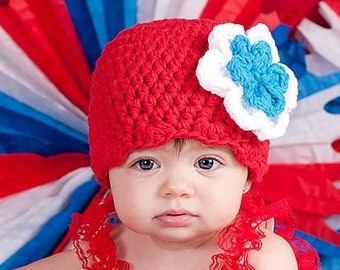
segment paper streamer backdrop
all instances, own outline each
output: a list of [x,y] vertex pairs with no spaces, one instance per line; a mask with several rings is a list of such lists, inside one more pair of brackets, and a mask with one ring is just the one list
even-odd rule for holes
[[340,0],[317,1],[293,0],[272,1],[268,0],[111,0],[47,0],[43,1],[27,0],[0,0],[0,269],[12,269],[42,258],[70,247],[68,228],[72,213],[85,211],[94,198],[106,192],[99,187],[89,166],[87,134],[87,111],[91,73],[104,45],[120,31],[137,23],[166,18],[209,18],[224,22],[242,23],[247,29],[259,22],[266,23],[272,32],[279,50],[281,60],[293,69],[299,80],[299,93],[298,108],[293,112],[287,134],[283,137],[273,141],[270,156],[270,169],[261,186],[264,198],[269,202],[288,197],[296,217],[296,234],[305,239],[317,249],[321,257],[322,269],[340,269],[340,61]]

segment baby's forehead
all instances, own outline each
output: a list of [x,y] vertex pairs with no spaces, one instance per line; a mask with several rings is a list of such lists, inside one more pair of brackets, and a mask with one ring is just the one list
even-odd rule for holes
[[184,150],[187,151],[198,151],[198,152],[211,150],[212,151],[222,151],[229,154],[234,155],[234,154],[230,148],[226,146],[211,145],[207,145],[200,142],[196,140],[188,139],[174,139],[168,143],[159,147],[155,148],[147,148],[135,151],[132,153],[154,152],[167,152],[179,154]]

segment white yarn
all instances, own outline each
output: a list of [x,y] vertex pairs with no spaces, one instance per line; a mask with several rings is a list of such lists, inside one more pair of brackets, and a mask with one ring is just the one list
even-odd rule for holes
[[[200,84],[203,88],[212,93],[224,98],[224,106],[231,117],[242,129],[253,131],[261,141],[279,137],[284,134],[289,122],[289,113],[296,107],[297,91],[297,80],[292,72],[286,65],[278,63],[279,59],[278,51],[275,45],[275,42],[267,26],[263,24],[259,24],[245,32],[243,26],[231,23],[216,25],[208,37],[209,49],[199,61],[196,74]],[[286,105],[283,112],[279,116],[272,118],[267,116],[266,113],[258,109],[247,106],[243,98],[243,86],[239,83],[234,81],[226,66],[231,60],[233,56],[230,47],[231,43],[238,34],[248,38],[251,46],[261,40],[268,43],[271,50],[272,58],[272,64],[276,63],[283,67],[289,76],[288,89],[284,96],[286,100]]]

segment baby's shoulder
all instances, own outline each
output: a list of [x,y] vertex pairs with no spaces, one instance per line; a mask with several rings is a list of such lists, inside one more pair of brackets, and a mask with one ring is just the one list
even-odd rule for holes
[[28,265],[17,269],[18,270],[37,270],[35,269],[44,270],[55,270],[66,269],[79,270],[83,269],[80,264],[78,260],[74,250],[68,250],[70,251],[65,251],[49,257],[43,259]]
[[253,251],[249,253],[249,261],[252,266],[257,270],[262,270],[273,269],[273,267],[277,270],[298,270],[297,263],[293,250],[287,241],[278,235],[273,232],[263,228],[265,234],[265,238],[261,239],[262,245],[261,249],[258,251]]

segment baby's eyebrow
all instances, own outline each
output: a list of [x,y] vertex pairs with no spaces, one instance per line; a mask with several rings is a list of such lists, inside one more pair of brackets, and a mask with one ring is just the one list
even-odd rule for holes
[[232,151],[229,147],[225,146],[218,146],[206,145],[199,143],[197,144],[198,148],[202,149],[206,149],[210,150],[208,149],[214,150],[223,151],[232,153]]

